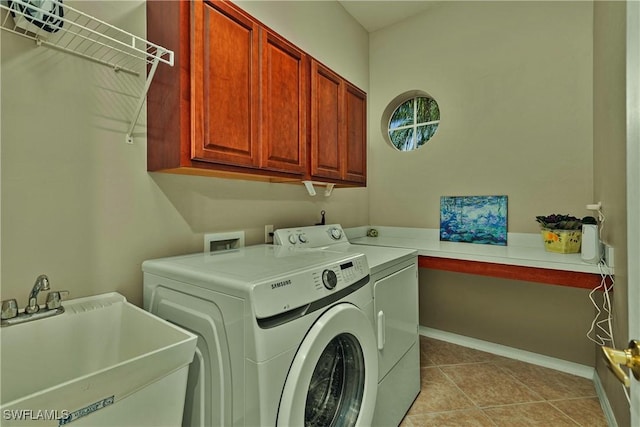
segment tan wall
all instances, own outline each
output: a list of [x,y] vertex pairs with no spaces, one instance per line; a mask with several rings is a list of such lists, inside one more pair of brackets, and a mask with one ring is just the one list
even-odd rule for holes
[[[594,193],[594,199],[602,202],[606,220],[603,230],[603,239],[615,248],[615,289],[613,295],[614,338],[618,347],[622,348],[629,340],[628,319],[627,231],[626,174],[626,86],[625,82],[626,66],[626,4],[621,1],[599,1],[594,4]],[[618,381],[605,366],[598,350],[597,362],[597,372],[604,386],[608,398],[620,426],[630,425],[629,405]]]
[[593,345],[585,336],[593,318],[593,308],[588,302],[589,290],[559,286],[426,269],[420,269],[419,279],[421,284],[419,291],[420,324],[425,326],[487,341],[590,366],[594,365]]
[[[53,288],[70,290],[72,298],[112,291],[120,291],[132,302],[139,304],[142,296],[140,263],[145,259],[202,250],[204,231],[246,230],[248,244],[262,243],[264,224],[273,224],[278,227],[314,224],[320,219],[320,210],[327,210],[327,220],[353,226],[368,223],[368,193],[366,189],[337,189],[328,200],[321,195],[311,198],[301,185],[276,184],[146,173],[145,112],[136,128],[134,145],[125,145],[124,136],[144,80],[46,48],[35,48],[33,42],[2,31],[1,38],[2,203],[1,212],[1,298],[18,298],[22,306],[37,274],[49,274]],[[368,34],[335,2],[305,2],[304,8],[296,6],[287,9],[286,19],[270,22],[274,10],[283,6],[254,5],[253,12],[259,20],[264,15],[268,24],[360,86],[368,91]],[[78,8],[144,37],[146,24],[144,2],[75,2]],[[339,21],[341,25],[320,31],[318,22]],[[296,23],[292,33],[287,26]]]
[[[589,2],[482,2],[445,2],[398,25],[370,34],[371,75],[370,118],[370,216],[372,223],[399,226],[439,228],[439,196],[505,194],[509,197],[509,232],[537,232],[536,215],[560,212],[583,216],[590,213],[584,207],[593,199],[593,78],[593,5]],[[557,286],[425,270],[420,271],[420,321],[422,325],[588,365],[595,366],[594,346],[585,336],[594,314],[587,291]],[[409,90],[422,90],[434,96],[441,108],[440,129],[426,146],[413,153],[400,153],[382,140],[380,118],[390,99]]]
[[[593,198],[592,154],[592,2],[551,2],[457,1],[443,3],[402,23],[370,34],[371,95],[370,100],[370,216],[372,223],[401,226],[439,228],[439,196],[500,194],[509,196],[509,232],[536,232],[535,216],[559,212],[585,216],[585,206]],[[413,153],[399,153],[382,139],[380,128],[381,116],[388,103],[399,94],[416,89],[429,93],[438,101],[441,111],[440,129],[426,146]]]

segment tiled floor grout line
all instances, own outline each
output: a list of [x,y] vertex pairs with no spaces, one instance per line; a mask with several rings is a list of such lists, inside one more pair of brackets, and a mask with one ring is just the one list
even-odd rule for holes
[[492,409],[510,407],[520,405],[533,404],[544,403],[548,403],[547,401],[541,400],[539,401],[530,401],[524,402],[510,403],[497,405],[493,405],[484,407],[478,407],[478,409],[483,410],[488,410]]
[[[465,396],[472,402],[477,409],[482,410],[495,407],[510,406],[529,403],[538,403],[547,402],[547,399],[541,395],[508,371],[495,364],[494,362],[477,362],[471,363],[458,364],[461,365],[467,365],[477,364],[492,365],[496,372],[496,376],[502,377],[503,376],[508,376],[513,380],[530,392],[530,393],[538,398],[537,400],[532,400],[501,405],[481,406],[449,377],[446,372],[440,370],[451,383]],[[457,366],[455,365],[442,365],[445,366]]]
[[598,396],[596,394],[592,395],[588,395],[576,397],[562,398],[552,399],[546,400],[551,403],[554,402],[567,401],[576,400],[589,399],[596,398],[597,400]]
[[516,381],[523,386],[533,394],[539,397],[543,400],[540,401],[547,401],[547,399],[538,392],[533,389],[526,384],[525,382],[521,381],[518,377],[514,375],[508,370],[500,367],[501,366],[493,365],[502,372],[501,373],[511,378]]
[[[495,425],[497,425],[493,419],[487,412],[487,410],[498,408],[505,408],[514,407],[520,405],[536,403],[549,403],[542,400],[542,402],[527,402],[511,404],[492,406],[493,407],[479,408],[491,422]],[[561,415],[562,415],[577,426],[582,427],[580,424],[564,413],[564,412],[560,411]],[[555,409],[559,411],[559,409],[554,407]]]
[[[475,409],[481,410],[483,409],[479,406],[477,402],[464,392],[442,369],[441,370],[439,366],[436,366],[438,369],[451,384],[457,389],[474,405]],[[451,365],[445,365],[448,366],[453,366]]]
[[[461,366],[466,366],[476,364],[490,364],[495,362],[487,361],[480,361],[478,362],[471,362],[457,363],[441,364],[439,365],[435,364],[432,366],[442,367]],[[426,367],[428,366],[424,366],[422,367]]]
[[[568,423],[582,427],[593,424],[571,407],[573,400],[578,405],[589,405],[586,401],[598,398],[597,394],[577,382],[578,390],[587,394],[569,393],[564,385],[557,389],[547,389],[561,383],[566,378],[554,376],[553,369],[538,371],[529,368],[527,362],[520,362],[525,365],[512,364],[509,358],[489,360],[485,352],[478,350],[477,361],[467,361],[477,355],[445,344],[442,348],[436,344],[427,344],[432,347],[425,347],[425,352],[421,354],[421,375],[424,375],[422,369],[437,368],[438,375],[433,381],[443,387],[454,389],[469,402],[468,407],[415,413],[407,416],[407,426],[421,427],[420,416],[428,416],[424,419],[438,419],[446,413],[445,419],[449,419],[457,413],[481,414],[482,421],[477,417],[477,421],[487,425],[497,426],[504,425],[505,419],[501,411],[491,412],[492,409],[513,408],[514,413],[527,410],[525,405],[541,405],[554,413],[560,423]],[[484,374],[488,381],[500,382],[503,378],[523,392],[524,401],[486,406],[480,406],[480,401],[476,401],[473,396],[483,399],[476,389],[470,388],[467,393],[460,385],[466,386],[464,372],[473,372],[473,367],[469,365],[483,365]],[[464,361],[457,363],[450,363],[450,355]],[[427,354],[431,348],[435,360]],[[464,367],[464,371],[456,372],[456,367]],[[422,393],[426,390],[425,385],[421,385]],[[536,375],[535,380],[531,380],[530,375]],[[571,395],[573,397],[562,397],[562,394]],[[587,424],[581,424],[580,418]],[[437,371],[430,371],[432,376]],[[439,377],[446,381],[435,379]],[[541,383],[536,379],[541,377]],[[431,421],[425,424],[431,426]],[[437,362],[444,359],[444,363]],[[547,382],[547,377],[552,380]],[[523,408],[516,409],[519,405]],[[484,403],[490,403],[490,399]]]
[[[541,399],[524,402],[513,403],[501,405],[496,405],[484,407],[478,406],[463,390],[458,387],[458,389],[474,403],[478,409],[482,410],[500,407],[507,407],[525,404],[540,403],[545,403],[550,405],[578,426],[582,426],[579,422],[575,420],[567,414],[560,408],[552,403],[554,401],[563,401],[583,399],[588,398],[588,396],[560,399],[555,399],[551,400],[546,398],[530,387],[516,376],[514,375],[508,370],[494,364],[495,368],[500,371],[500,376],[504,375],[508,376],[523,386],[533,394]],[[487,363],[493,364],[493,362],[489,362]]]
[[[550,401],[548,403],[553,407],[564,415],[578,426],[582,427],[582,424],[581,424],[563,411],[563,410],[555,405]],[[555,401],[562,401],[559,399]],[[572,400],[570,399],[563,399],[566,400]]]

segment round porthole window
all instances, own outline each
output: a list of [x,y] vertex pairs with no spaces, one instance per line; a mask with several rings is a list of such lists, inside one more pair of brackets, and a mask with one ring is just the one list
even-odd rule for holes
[[418,149],[431,139],[438,130],[440,119],[440,112],[438,104],[432,97],[423,93],[412,92],[401,96],[390,103],[383,116],[383,137],[396,149],[402,151],[410,151]]

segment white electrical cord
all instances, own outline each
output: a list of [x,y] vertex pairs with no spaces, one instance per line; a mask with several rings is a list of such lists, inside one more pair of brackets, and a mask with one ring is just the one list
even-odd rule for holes
[[[600,284],[589,293],[589,298],[597,311],[587,334],[587,338],[600,346],[605,346],[608,342],[612,348],[616,348],[612,324],[612,309],[610,293],[614,285],[614,276],[605,261],[603,256],[599,261],[598,266],[601,277]],[[605,217],[602,211],[600,201],[596,204],[592,205],[587,205],[587,209],[597,211],[598,216],[599,240],[602,243],[602,232],[604,227]],[[603,292],[602,310],[593,297],[599,291]],[[631,405],[629,390],[623,385],[621,385],[627,400]],[[604,312],[604,318],[599,320]]]
[[[614,284],[614,276],[604,269],[608,270],[608,266],[601,260],[598,265],[601,277],[600,284],[593,289],[589,294],[589,298],[596,309],[596,313],[591,325],[591,327],[587,333],[587,338],[597,344],[601,346],[608,344],[615,347],[612,329],[612,314],[610,293]],[[601,290],[603,295],[602,307],[595,301],[595,294]]]
[[[609,293],[613,287],[614,282],[614,278],[604,260],[604,256],[598,261],[598,266],[601,278],[600,284],[589,293],[589,298],[597,311],[591,325],[591,327],[587,333],[587,338],[599,345],[603,346],[609,343],[615,348],[612,329],[612,317],[611,302]],[[587,209],[596,210],[598,215],[597,222],[598,220],[599,241],[602,242],[602,232],[604,227],[605,217],[601,209],[601,203],[591,205],[587,205]],[[594,296],[599,291],[603,291],[603,302],[601,311],[599,304],[595,301]],[[604,313],[604,318],[599,320],[603,311]]]
[[[610,293],[614,285],[614,278],[605,262],[601,259],[598,265],[601,277],[600,284],[593,289],[589,294],[589,298],[596,309],[596,313],[591,325],[591,327],[587,333],[587,338],[600,346],[604,346],[608,344],[613,348],[616,348],[612,324],[612,309]],[[603,294],[602,308],[595,300],[594,295],[601,290]],[[630,405],[630,395],[628,389],[623,385],[621,386]],[[604,318],[599,320],[604,312]],[[604,216],[599,217],[604,221]]]

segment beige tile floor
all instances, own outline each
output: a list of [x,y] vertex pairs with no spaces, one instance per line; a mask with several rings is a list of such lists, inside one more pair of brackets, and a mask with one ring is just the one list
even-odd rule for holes
[[607,424],[592,381],[587,379],[546,368],[421,336],[421,391],[399,427],[419,427],[503,426],[507,427],[534,426],[548,427],[565,426],[599,427]]

